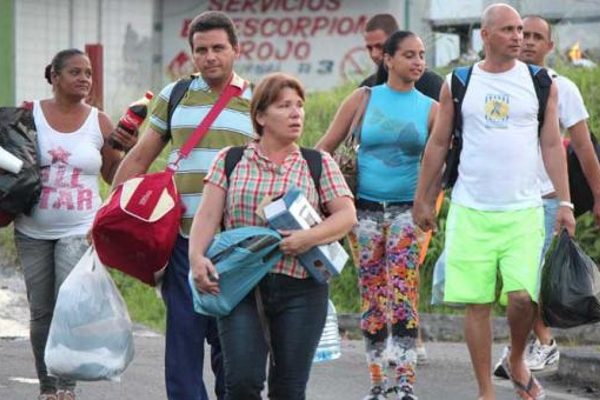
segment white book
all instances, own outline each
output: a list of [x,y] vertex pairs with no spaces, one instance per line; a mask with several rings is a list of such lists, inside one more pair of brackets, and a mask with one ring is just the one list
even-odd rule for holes
[[[274,229],[288,230],[303,229],[308,229],[322,222],[321,218],[300,190],[292,188],[284,196],[264,206],[263,212],[270,226]],[[317,246],[298,256],[299,261],[315,279],[322,283],[326,282],[333,276],[338,276],[348,260],[349,256],[341,244],[337,241],[329,244]]]

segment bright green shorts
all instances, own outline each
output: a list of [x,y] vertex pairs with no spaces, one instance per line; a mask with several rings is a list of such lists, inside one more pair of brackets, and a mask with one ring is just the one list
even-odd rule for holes
[[445,302],[480,304],[493,303],[496,299],[496,287],[498,274],[502,279],[501,304],[506,304],[506,293],[514,291],[527,291],[535,302],[538,298],[538,281],[540,258],[544,237],[543,207],[512,211],[481,211],[452,204],[449,211],[446,226],[445,246],[447,259],[446,263]]

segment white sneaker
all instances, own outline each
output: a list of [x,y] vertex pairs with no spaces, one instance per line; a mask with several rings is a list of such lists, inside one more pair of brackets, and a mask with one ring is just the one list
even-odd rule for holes
[[558,363],[560,358],[560,353],[554,338],[549,345],[542,345],[538,339],[534,339],[528,347],[526,355],[526,361],[531,371],[541,371],[547,366]]

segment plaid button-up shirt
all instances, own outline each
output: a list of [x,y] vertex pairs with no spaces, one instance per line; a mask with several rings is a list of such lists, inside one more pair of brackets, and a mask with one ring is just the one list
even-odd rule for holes
[[[307,161],[303,158],[299,149],[289,154],[281,165],[277,165],[266,157],[262,152],[256,140],[248,145],[241,159],[232,172],[228,182],[225,172],[224,163],[227,148],[220,151],[206,176],[205,181],[216,185],[226,190],[226,206],[224,212],[224,224],[226,229],[248,226],[268,226],[256,213],[257,208],[266,196],[276,197],[282,195],[294,186],[302,190],[309,201],[316,210],[320,210],[319,203],[319,196],[323,205],[336,198],[347,197],[353,197],[336,163],[328,153],[322,152],[322,173],[320,179],[320,193],[317,194],[310,172]],[[296,257],[284,256],[275,266],[272,272],[285,274],[297,278],[308,278],[307,272],[301,265]]]

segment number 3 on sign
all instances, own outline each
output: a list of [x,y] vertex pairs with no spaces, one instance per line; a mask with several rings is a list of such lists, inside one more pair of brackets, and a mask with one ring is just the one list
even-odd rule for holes
[[322,75],[325,74],[331,74],[333,69],[334,61],[332,60],[322,60],[318,62],[319,66],[319,69],[318,67],[317,73]]

